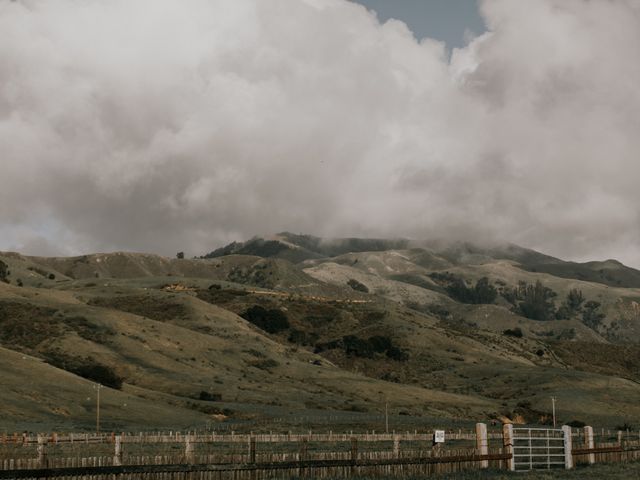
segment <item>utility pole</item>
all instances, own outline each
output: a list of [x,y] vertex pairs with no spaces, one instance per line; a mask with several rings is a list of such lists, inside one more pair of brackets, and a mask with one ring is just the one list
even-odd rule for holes
[[97,394],[96,399],[96,433],[100,433],[100,390],[104,387],[100,384],[96,384],[92,387],[96,390]]
[[388,409],[388,401],[386,401],[385,404],[385,419],[386,433],[389,433],[389,428]]
[[556,428],[556,411],[555,406],[556,398],[552,396],[551,398],[552,402],[552,406],[553,424],[554,428]]

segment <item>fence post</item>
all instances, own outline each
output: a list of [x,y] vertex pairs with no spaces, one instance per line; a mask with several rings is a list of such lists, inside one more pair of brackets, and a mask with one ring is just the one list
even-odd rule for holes
[[114,441],[115,446],[114,451],[114,455],[113,462],[114,466],[121,466],[122,464],[122,439],[121,435],[116,435]]
[[400,440],[399,436],[395,435],[394,434],[393,441],[393,452],[394,458],[399,458],[400,454]]
[[[590,426],[584,426],[584,443],[586,448],[590,449],[594,449],[595,444],[594,439],[593,428]],[[587,457],[589,464],[595,464],[595,453],[590,453]]]
[[620,446],[622,446],[623,442],[623,433],[620,429],[617,433],[617,441]]
[[255,463],[256,461],[256,439],[253,435],[249,435],[249,463]]
[[564,440],[565,467],[565,469],[569,469],[573,468],[572,445],[572,430],[570,426],[565,425],[562,428]]
[[[476,447],[478,455],[488,455],[488,444],[487,425],[483,423],[476,423]],[[480,460],[480,468],[485,469],[489,467],[489,460]]]
[[358,443],[357,438],[353,437],[351,439],[351,476],[354,476],[356,472],[356,467],[358,455]]
[[46,446],[47,440],[44,435],[38,434],[37,441],[38,445],[37,447],[38,459],[38,463],[40,468],[47,468],[47,461]]
[[299,460],[303,461],[307,459],[308,443],[308,438],[302,438],[300,443]]
[[515,471],[515,460],[513,456],[513,424],[503,424],[503,441],[504,453],[512,456],[506,461],[507,465],[507,469],[511,471]]
[[194,463],[194,446],[192,441],[192,437],[190,434],[186,434],[188,435],[185,435],[185,457],[186,463]]

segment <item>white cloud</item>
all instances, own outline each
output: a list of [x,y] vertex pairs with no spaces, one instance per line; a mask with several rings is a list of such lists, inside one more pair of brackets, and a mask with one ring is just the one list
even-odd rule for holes
[[[491,30],[455,52],[449,63],[443,44],[427,39],[418,43],[403,23],[394,20],[382,25],[361,6],[342,0],[45,0],[0,1],[0,223],[4,233],[0,246],[36,251],[44,238],[60,252],[128,249],[172,253],[181,249],[199,255],[229,240],[283,230],[329,235],[489,238],[512,241],[570,258],[617,256],[640,267],[640,255],[634,243],[640,234],[639,208],[640,96],[640,6],[632,1],[541,0],[524,4],[507,0],[484,0],[481,10]],[[57,226],[43,230],[43,219]]]

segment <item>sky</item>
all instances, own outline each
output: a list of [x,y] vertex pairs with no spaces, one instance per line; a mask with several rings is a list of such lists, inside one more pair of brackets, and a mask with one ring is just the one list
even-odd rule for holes
[[198,256],[228,242],[283,231],[329,236],[361,236],[511,242],[564,258],[578,260],[616,258],[640,268],[640,161],[640,2],[633,0],[480,0],[479,23],[468,2],[365,2],[380,14],[347,0],[0,0],[0,249],[40,255],[65,255],[122,250]]
[[479,11],[477,0],[352,0],[363,5],[370,10],[376,12],[378,18],[382,23],[392,18],[404,21],[417,39],[432,38],[445,42],[449,49],[465,47],[469,39],[485,32],[486,27]]

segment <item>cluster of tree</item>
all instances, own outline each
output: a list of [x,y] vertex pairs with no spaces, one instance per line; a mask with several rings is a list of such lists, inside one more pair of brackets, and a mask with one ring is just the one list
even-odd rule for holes
[[277,333],[289,328],[290,326],[287,316],[280,309],[266,309],[261,306],[257,305],[251,307],[241,314],[242,317],[262,330],[271,333]]
[[552,299],[558,295],[553,290],[545,286],[538,280],[534,285],[524,282],[520,282],[518,286],[512,289],[507,288],[503,288],[502,293],[503,297],[513,304],[513,311],[527,318],[535,320],[544,321],[555,319],[555,306]]
[[344,350],[347,356],[366,358],[375,358],[376,354],[384,354],[387,358],[398,361],[407,361],[409,357],[408,353],[395,345],[389,337],[385,336],[373,336],[367,339],[360,338],[354,335],[348,335],[336,340],[323,344],[316,345],[316,354],[325,350],[340,349]]
[[447,272],[445,273],[435,273],[430,276],[442,285],[444,285],[445,290],[450,297],[462,303],[471,304],[491,304],[496,300],[498,293],[497,289],[490,283],[488,277],[483,277],[478,280],[475,285],[469,286],[462,278]]
[[513,311],[523,316],[534,320],[545,321],[556,319],[560,320],[580,317],[583,323],[596,331],[605,317],[599,310],[602,305],[596,301],[587,301],[580,289],[571,289],[557,310],[553,299],[558,296],[555,292],[538,281],[534,284],[528,284],[521,281],[518,286],[512,289],[504,287],[501,292],[503,297],[513,305]]

